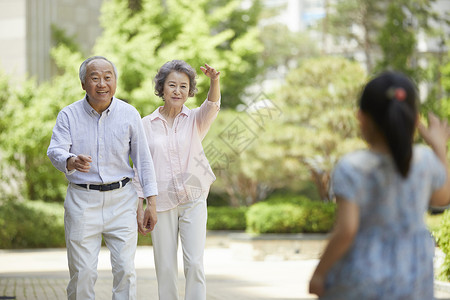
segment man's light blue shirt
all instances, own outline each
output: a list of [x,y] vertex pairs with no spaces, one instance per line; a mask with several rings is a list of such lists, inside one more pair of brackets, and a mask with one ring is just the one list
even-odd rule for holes
[[[134,171],[130,164],[130,157],[136,169],[146,198],[157,194],[157,189],[154,166],[139,112],[132,106],[114,97],[109,107],[100,114],[95,111],[84,96],[84,98],[62,109],[58,115],[47,154],[54,166],[59,170],[64,173],[69,181],[76,184],[102,184],[116,182],[126,177],[134,178]],[[66,167],[68,158],[82,154],[91,156],[92,160],[90,171],[86,173],[74,170],[68,171]]]

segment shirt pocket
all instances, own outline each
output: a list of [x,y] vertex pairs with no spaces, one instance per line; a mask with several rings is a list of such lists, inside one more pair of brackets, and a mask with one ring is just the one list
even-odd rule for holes
[[86,155],[90,155],[92,156],[95,152],[95,150],[96,144],[91,141],[87,135],[85,135],[79,134],[79,135],[75,137],[72,139],[72,143],[70,147],[69,152],[77,155],[83,154]]
[[116,128],[112,131],[111,146],[113,153],[121,155],[127,155],[129,154],[131,138],[130,130],[129,130],[128,126],[124,126],[120,128]]

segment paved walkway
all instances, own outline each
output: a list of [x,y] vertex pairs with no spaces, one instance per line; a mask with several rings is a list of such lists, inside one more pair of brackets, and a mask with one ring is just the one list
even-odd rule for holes
[[[234,257],[230,249],[225,247],[207,246],[205,253],[205,269],[207,280],[207,300],[266,300],[271,299],[286,300],[291,299],[304,300],[317,298],[307,292],[308,281],[318,261],[314,259],[283,261],[274,258],[264,261],[245,260]],[[0,250],[0,299],[7,299],[6,296],[15,296],[17,300],[28,299],[65,299],[65,290],[68,279],[67,262],[65,249],[46,249],[44,250]],[[136,258],[138,299],[157,299],[157,290],[152,247],[141,247],[137,249]],[[112,278],[108,250],[102,248],[99,259],[99,275],[96,287],[96,299],[103,300],[111,299]],[[180,288],[179,292],[182,296],[184,287],[180,250],[179,279]],[[450,299],[450,293],[437,291],[437,299]]]
[[[307,293],[306,283],[318,260],[284,261],[246,261],[233,258],[230,250],[226,248],[208,248],[205,252],[205,269],[207,280],[207,300],[284,299],[316,299]],[[68,276],[66,254],[65,249],[47,249],[42,250],[0,251],[0,296],[16,296],[16,299],[64,299]],[[153,259],[152,247],[138,247],[136,258],[138,299],[157,299],[157,290]],[[96,299],[111,299],[112,278],[110,268],[109,251],[102,248],[99,259],[99,276],[96,286]],[[184,286],[181,262],[180,265],[180,295],[183,295]]]

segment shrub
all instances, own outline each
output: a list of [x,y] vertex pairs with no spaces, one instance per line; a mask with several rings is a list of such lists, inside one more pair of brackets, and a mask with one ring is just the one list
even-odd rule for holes
[[441,213],[436,214],[436,213],[430,214],[432,213],[426,213],[425,218],[425,222],[428,229],[432,234],[433,236],[437,236],[436,235],[439,230],[441,226],[440,225],[442,221],[443,217],[443,214]]
[[446,256],[439,272],[438,278],[442,280],[449,281],[450,279],[450,211],[447,210],[443,213],[441,222],[440,227],[436,232],[435,230],[435,236],[437,243]]
[[247,213],[247,231],[250,233],[262,234],[260,233],[324,233],[330,231],[334,223],[335,203],[325,203],[316,201],[312,201],[304,197],[299,196],[289,197],[278,196],[269,199],[264,202],[257,203],[250,207]]
[[[20,202],[9,200],[0,205],[0,249],[40,248],[61,247],[65,247],[64,216],[64,209],[62,204],[37,201],[30,201]],[[143,236],[139,233],[138,238],[138,245],[152,245],[150,234]],[[106,244],[102,242],[103,247]]]
[[208,213],[207,230],[245,230],[246,226],[246,217],[245,215],[248,208],[246,207],[220,207],[208,206]]
[[17,202],[12,200],[8,200],[0,204],[0,248],[6,249],[27,248],[65,247],[64,232],[64,209],[61,204],[53,203],[47,203],[40,201],[33,201]]

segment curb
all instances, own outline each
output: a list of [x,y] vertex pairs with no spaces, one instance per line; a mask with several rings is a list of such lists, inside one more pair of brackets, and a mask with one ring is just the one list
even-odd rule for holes
[[321,241],[325,241],[329,239],[329,234],[306,233],[292,234],[271,234],[273,233],[256,235],[249,234],[244,232],[245,233],[230,233],[229,238],[233,240],[250,241],[264,240],[271,241],[287,241],[292,240],[305,241],[312,240],[317,241],[317,240]]
[[294,260],[303,260],[318,259],[322,253],[328,239],[330,235],[324,234],[267,234],[255,235],[244,233],[230,233],[228,236],[229,240],[229,244],[233,257],[240,260],[262,261],[269,260],[287,261]]
[[450,282],[446,282],[435,280],[434,285],[435,290],[441,291],[443,292],[450,293]]

